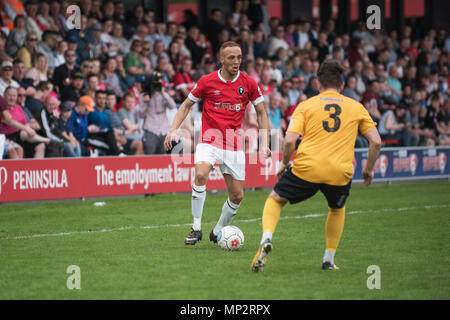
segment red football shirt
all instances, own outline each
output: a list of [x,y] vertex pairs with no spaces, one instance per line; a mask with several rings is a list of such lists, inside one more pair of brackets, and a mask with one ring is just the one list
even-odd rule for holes
[[196,102],[203,98],[202,125],[201,134],[199,138],[199,143],[208,143],[220,148],[230,150],[242,150],[242,134],[241,125],[245,115],[245,111],[249,101],[255,105],[265,100],[256,82],[249,76],[240,71],[233,80],[229,81],[225,80],[220,74],[220,69],[207,75],[201,77],[187,98]]

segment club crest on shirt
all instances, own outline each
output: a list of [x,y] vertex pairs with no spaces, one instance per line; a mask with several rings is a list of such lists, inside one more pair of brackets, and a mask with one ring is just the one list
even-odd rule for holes
[[238,93],[242,96],[244,93],[244,88],[241,86],[239,86],[238,91]]

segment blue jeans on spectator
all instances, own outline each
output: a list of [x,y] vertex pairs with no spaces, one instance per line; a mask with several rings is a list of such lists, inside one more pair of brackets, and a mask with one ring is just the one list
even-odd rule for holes
[[69,142],[64,142],[64,156],[67,157],[81,157],[81,149],[79,144],[76,145],[75,150],[74,150]]

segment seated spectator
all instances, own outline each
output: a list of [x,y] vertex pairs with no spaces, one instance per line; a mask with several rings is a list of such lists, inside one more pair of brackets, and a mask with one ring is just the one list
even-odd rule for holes
[[314,96],[319,94],[318,79],[315,75],[311,77],[307,86],[304,92],[304,94],[308,97],[306,98],[310,98]]
[[129,149],[133,150],[135,155],[140,155],[144,154],[143,150],[142,139],[143,133],[141,129],[141,125],[137,117],[135,107],[136,102],[135,97],[132,93],[128,93],[123,97],[124,101],[123,107],[117,112],[125,129],[124,136],[129,144],[130,144]]
[[411,146],[425,146],[429,144],[428,139],[434,140],[434,134],[430,131],[423,128],[421,124],[420,117],[420,106],[418,102],[414,101],[409,105],[408,111],[407,109],[406,113],[406,117],[405,122],[409,132],[411,139]]
[[133,40],[129,52],[125,58],[124,63],[124,67],[127,73],[127,78],[133,78],[137,76],[145,74],[145,66],[141,59],[142,48],[142,44],[140,40]]
[[44,137],[36,132],[40,129],[39,125],[36,125],[36,122],[29,123],[21,106],[17,104],[17,89],[9,86],[5,91],[5,97],[4,101],[6,107],[2,113],[2,118],[6,118],[3,121],[2,132],[8,140],[13,142],[23,148],[22,156],[38,158],[43,158],[45,154],[45,145],[50,143],[50,139]]
[[369,85],[367,91],[363,94],[362,99],[362,104],[365,106],[373,120],[378,124],[381,118],[381,114],[379,110],[380,100],[379,94],[380,88],[379,83],[375,80],[373,80]]
[[443,102],[445,103],[441,106],[439,111],[436,117],[437,123],[437,129],[439,133],[439,139],[438,141],[439,145],[450,145],[450,101],[448,98]]
[[70,141],[63,136],[59,126],[58,119],[54,114],[60,103],[53,95],[48,95],[44,102],[44,107],[40,112],[35,115],[36,119],[39,124],[41,128],[38,132],[41,135],[50,139],[51,143],[47,146],[46,151],[46,157],[62,157],[64,150],[64,143]]
[[425,108],[422,108],[421,114],[421,118],[423,118],[423,128],[429,131],[433,134],[434,141],[432,142],[429,141],[429,144],[432,145],[438,144],[439,131],[437,126],[438,120],[437,122],[437,117],[441,107],[440,102],[441,99],[438,93],[434,93],[431,97],[430,101],[430,105]]
[[37,53],[37,49],[38,37],[35,33],[28,32],[26,37],[24,45],[17,51],[15,58],[19,59],[24,62],[25,66],[25,71],[31,68],[34,64]]
[[172,41],[169,46],[168,53],[169,58],[173,68],[175,71],[179,71],[183,62],[185,58],[183,54],[182,55],[180,45],[177,41]]
[[64,144],[64,157],[81,157],[81,147],[79,142],[74,136],[70,124],[69,119],[72,113],[72,109],[75,104],[73,101],[66,101],[61,104],[60,109],[60,118],[58,119],[59,129],[64,139],[65,139]]
[[163,146],[165,138],[169,130],[170,126],[166,111],[168,109],[174,109],[176,106],[175,102],[163,88],[161,92],[154,92],[151,98],[147,95],[143,97],[139,107],[138,114],[140,118],[144,119],[143,127],[144,133],[143,141],[145,154],[165,154],[164,146]]
[[347,77],[345,88],[342,90],[342,94],[359,102],[360,101],[360,97],[357,94],[355,90],[356,86],[356,78],[352,75],[351,75]]
[[181,103],[188,95],[193,88],[195,84],[191,73],[192,65],[192,61],[186,57],[182,62],[180,70],[174,75],[173,80],[173,86],[176,91],[176,97],[175,101]]
[[26,86],[26,83],[24,82],[25,72],[25,68],[24,64],[21,60],[17,59],[16,58],[13,62],[13,80],[15,81],[22,87]]
[[105,86],[107,91],[112,91],[114,92],[116,96],[122,96],[123,92],[121,87],[119,78],[116,72],[117,67],[117,63],[115,59],[111,57],[107,59],[103,72],[103,73],[105,77]]
[[84,85],[83,80],[83,74],[80,72],[76,72],[78,73],[73,74],[70,79],[70,84],[67,86],[65,86],[61,93],[61,101],[63,102],[68,101],[72,101],[74,102],[79,100],[79,99],[82,95],[82,90]]
[[88,116],[89,133],[89,137],[94,136],[95,138],[104,140],[108,147],[107,153],[110,155],[119,155],[120,153],[119,145],[116,140],[115,136],[115,132],[111,125],[110,119],[108,114],[105,109],[106,107],[106,92],[101,90],[95,91],[95,104],[94,111],[90,112]]
[[7,87],[12,87],[16,88],[16,89],[20,87],[19,83],[12,79],[13,73],[13,63],[9,61],[3,61],[1,65],[0,74],[0,95],[4,95],[4,92]]
[[381,118],[378,128],[380,135],[382,139],[391,140],[399,140],[401,146],[411,146],[409,131],[404,121],[406,113],[406,107],[403,105],[399,105],[393,110],[389,110],[384,113]]
[[37,52],[43,54],[47,59],[47,63],[48,67],[52,72],[54,69],[54,59],[56,56],[55,50],[56,46],[56,36],[54,32],[47,30],[43,32],[42,41],[38,43],[37,50]]
[[76,61],[76,55],[75,50],[68,49],[64,53],[65,63],[55,68],[52,78],[52,82],[57,88],[60,93],[65,87],[69,85],[71,77],[75,74],[81,72],[80,68],[77,67],[75,63]]
[[27,33],[26,26],[26,20],[25,16],[21,15],[17,15],[14,19],[14,27],[11,31],[8,36],[6,47],[7,47],[7,52],[9,56],[14,57],[17,51],[24,45]]

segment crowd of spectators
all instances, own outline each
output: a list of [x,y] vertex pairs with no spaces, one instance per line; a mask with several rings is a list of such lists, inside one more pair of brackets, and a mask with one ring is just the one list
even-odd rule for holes
[[[346,69],[343,94],[362,103],[376,122],[385,145],[412,146],[450,145],[449,61],[450,57],[450,37],[446,30],[439,28],[424,29],[418,23],[405,25],[401,31],[367,30],[364,21],[359,22],[351,33],[338,34],[334,20],[323,21],[298,17],[293,23],[285,24],[280,18],[270,17],[265,0],[237,0],[231,12],[212,9],[203,26],[198,23],[198,18],[191,10],[185,10],[182,24],[156,20],[154,11],[137,5],[127,13],[124,2],[104,0],[80,0],[81,16],[79,29],[69,29],[67,21],[67,1],[31,1],[26,2],[24,9],[25,15],[17,14],[11,29],[3,28],[0,34],[0,133],[5,135],[4,158],[74,157],[104,155],[135,155],[164,153],[162,145],[175,112],[201,76],[219,68],[218,50],[222,42],[233,40],[241,45],[243,56],[242,70],[256,80],[263,94],[272,130],[281,139],[298,104],[318,93],[317,71],[321,62],[330,58],[339,60]],[[185,152],[192,152],[200,129],[202,103],[194,105],[192,114],[183,122],[181,135]],[[247,108],[242,129],[257,131],[256,113],[251,104]],[[151,92],[142,89],[146,75],[158,73],[162,88]],[[258,142],[247,140],[246,151],[256,151]],[[356,147],[367,147],[369,143],[361,136],[357,136]]]

